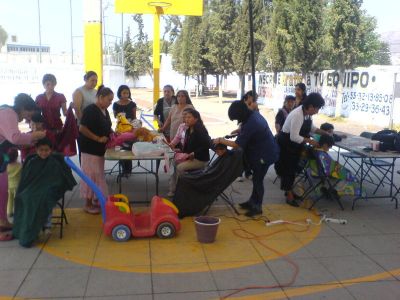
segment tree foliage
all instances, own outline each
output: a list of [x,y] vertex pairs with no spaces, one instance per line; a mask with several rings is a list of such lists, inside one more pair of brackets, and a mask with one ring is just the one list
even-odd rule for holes
[[204,57],[212,64],[217,74],[230,74],[233,69],[232,51],[233,45],[233,25],[237,15],[237,11],[235,7],[236,1],[234,0],[210,0],[209,3],[210,10],[208,15],[209,31],[206,46],[208,50]]
[[[249,0],[245,0],[240,4],[236,4],[237,16],[232,28],[232,37],[233,41],[232,50],[232,69],[239,75],[242,94],[244,91],[244,86],[245,74],[251,72],[250,56],[251,56],[250,46],[249,11]],[[254,37],[255,61],[257,62],[259,55],[264,46],[265,39],[263,38],[264,34],[263,30],[267,12],[264,8],[264,1],[260,0],[253,0],[253,15]]]
[[152,50],[148,40],[148,36],[144,31],[144,27],[142,15],[138,14],[133,16],[133,21],[137,24],[138,32],[133,39],[131,37],[130,28],[128,28],[126,39],[124,43],[124,55],[125,67],[126,75],[137,79],[140,75],[144,75],[148,74],[152,75],[152,65],[151,60]]
[[310,0],[308,1],[291,1],[291,14],[289,30],[291,47],[289,53],[291,69],[304,75],[305,74],[311,71],[316,71],[321,69],[321,65],[323,52],[322,48],[323,42],[323,20],[321,16],[324,10],[324,0]]
[[[382,42],[376,31],[376,20],[368,15],[361,8],[362,0],[253,0],[253,14],[256,68],[260,71],[295,71],[303,74],[329,68],[340,70],[350,69],[359,66],[368,66],[372,64],[390,64],[389,46]],[[204,0],[204,13],[202,17],[190,17],[164,16],[165,25],[162,40],[162,52],[172,54],[174,69],[186,76],[194,77],[203,82],[206,74],[220,75],[222,76],[235,73],[244,81],[245,74],[250,73],[249,12],[249,0]],[[134,59],[126,70],[135,77],[148,71],[150,53],[147,37],[143,32],[141,17],[136,17],[135,21],[139,26],[139,32],[129,46],[125,43],[128,53],[132,53]]]
[[360,56],[360,43],[362,39],[362,34],[360,29],[362,26],[362,17],[361,8],[362,0],[334,0],[328,13],[329,30],[329,34],[331,38],[332,44],[331,50],[332,54],[332,66],[340,70],[351,69],[356,65]]
[[267,63],[264,66],[266,70],[270,70],[275,72],[289,69],[289,63],[288,52],[291,51],[292,47],[290,31],[291,9],[290,2],[283,0],[275,0],[273,3],[273,10],[270,24],[267,30],[268,37],[266,47],[264,51],[265,58],[264,58]]

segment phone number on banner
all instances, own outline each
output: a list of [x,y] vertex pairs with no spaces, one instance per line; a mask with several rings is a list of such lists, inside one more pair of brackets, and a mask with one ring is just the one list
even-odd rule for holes
[[353,111],[358,111],[368,113],[379,114],[383,114],[387,116],[390,115],[390,105],[381,104],[361,103],[356,102],[352,102],[351,109]]
[[378,93],[374,93],[354,92],[343,92],[343,99],[342,97],[343,102],[352,101],[374,102],[381,103],[385,103],[391,104],[393,100],[393,94]]

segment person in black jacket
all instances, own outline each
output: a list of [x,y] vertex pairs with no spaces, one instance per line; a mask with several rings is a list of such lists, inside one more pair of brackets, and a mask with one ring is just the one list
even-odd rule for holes
[[[161,128],[167,119],[171,108],[172,106],[173,105],[177,103],[176,97],[174,95],[174,90],[172,86],[170,85],[165,85],[163,89],[164,97],[160,98],[157,102],[154,112],[154,120],[158,122],[158,127]],[[169,129],[168,127],[165,131],[164,129],[164,134],[168,141],[169,141]]]
[[187,132],[186,130],[183,152],[188,154],[188,159],[174,166],[174,172],[170,180],[170,187],[168,195],[170,197],[174,197],[175,189],[178,177],[184,173],[185,171],[203,169],[206,165],[210,158],[209,154],[209,150],[211,143],[211,139],[201,119],[199,112],[193,109],[186,110],[185,122],[188,127]]

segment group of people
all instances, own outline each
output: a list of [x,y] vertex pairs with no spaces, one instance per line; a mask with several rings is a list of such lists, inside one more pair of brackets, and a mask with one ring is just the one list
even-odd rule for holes
[[[75,184],[72,175],[67,179],[68,173],[65,178],[56,166],[58,164],[50,159],[52,143],[46,135],[58,132],[63,127],[56,120],[54,114],[50,113],[51,117],[38,120],[36,122],[47,122],[47,128],[37,127],[26,133],[22,133],[17,126],[23,119],[30,123],[38,113],[38,107],[44,105],[43,114],[51,112],[51,108],[41,101],[46,95],[52,99],[56,99],[62,108],[65,103],[62,98],[61,94],[46,94],[51,88],[54,77],[45,76],[43,82],[46,90],[44,94],[38,96],[36,103],[28,94],[20,94],[15,97],[13,106],[4,105],[0,107],[0,165],[4,166],[0,168],[0,241],[9,240],[15,237],[20,238],[20,244],[24,246],[30,246],[41,228],[48,226],[51,218],[51,211],[59,197],[61,193],[71,188]],[[59,180],[55,179],[48,182],[39,184],[39,180],[43,180],[43,174],[37,172],[47,170],[47,176],[54,176],[56,169]],[[18,148],[22,150],[30,149],[28,156],[24,157],[23,166],[17,161],[18,155]],[[14,227],[8,220],[9,216],[14,216]],[[30,145],[34,145],[33,152]]]
[[170,179],[168,197],[174,197],[178,177],[187,171],[201,169],[205,167],[210,158],[209,154],[209,150],[211,143],[211,139],[198,111],[194,107],[190,98],[189,93],[185,90],[180,90],[175,94],[172,85],[166,85],[163,89],[164,96],[158,100],[154,111],[154,119],[158,122],[159,131],[163,133],[169,143],[169,145],[176,153],[173,162],[173,173]]
[[[53,207],[60,198],[60,194],[55,195],[52,191],[65,191],[75,184],[71,173],[65,169],[59,172],[57,177],[65,180],[51,180],[57,187],[50,185],[40,184],[40,180],[29,177],[38,171],[32,172],[32,168],[38,168],[37,157],[53,167],[48,170],[57,170],[56,164],[65,166],[53,149],[63,152],[58,146],[62,145],[68,148],[77,137],[79,154],[82,155],[82,167],[101,188],[106,194],[107,188],[104,177],[104,155],[106,142],[111,131],[111,121],[107,109],[115,96],[110,88],[100,87],[96,90],[97,80],[97,74],[91,70],[84,75],[84,85],[76,89],[72,96],[72,105],[67,110],[66,99],[64,95],[55,91],[56,77],[52,74],[45,74],[42,81],[45,91],[33,100],[28,94],[20,94],[15,97],[13,106],[4,105],[0,107],[0,169],[0,240],[7,240],[18,237],[22,246],[30,246],[33,240],[31,235],[26,236],[27,229],[20,225],[26,223],[28,214],[24,210],[24,198],[27,191],[44,195],[52,195],[52,201],[48,202],[45,207],[48,212],[47,218],[38,218],[39,214],[33,211],[29,214],[36,214],[36,220],[31,219],[31,223],[40,224],[44,228],[51,225],[51,211]],[[131,104],[129,87],[120,87],[119,95],[120,99],[115,105],[115,111],[126,110],[134,119],[136,106]],[[90,213],[99,213],[93,192],[85,185],[81,184],[81,195],[86,201],[85,210]],[[24,133],[19,130],[18,125],[23,119],[30,124],[31,132]],[[33,191],[27,182],[35,182],[37,190]],[[62,127],[61,112],[66,118],[66,126]],[[18,149],[21,153],[21,159],[22,165],[17,161]],[[14,216],[14,226],[8,221],[10,216]],[[77,130],[76,134],[70,134],[73,129]],[[42,165],[40,170],[47,169]],[[69,111],[73,120],[69,119]],[[72,140],[65,143],[66,138]],[[38,235],[36,230],[33,235]],[[42,189],[47,190],[46,194]],[[31,228],[36,227],[31,224]]]
[[[316,128],[312,123],[312,117],[325,104],[321,94],[313,93],[306,95],[305,85],[301,83],[296,86],[295,96],[287,96],[276,117],[275,124],[277,135],[274,137],[266,120],[258,111],[257,96],[253,91],[246,93],[241,100],[232,103],[228,111],[229,119],[238,121],[237,137],[235,141],[222,138],[211,139],[199,113],[194,107],[188,92],[182,89],[175,94],[172,85],[164,85],[163,92],[164,96],[157,101],[154,112],[154,117],[158,124],[159,131],[163,133],[172,149],[176,150],[173,162],[174,171],[170,179],[168,196],[173,197],[178,179],[185,171],[204,169],[210,159],[209,152],[210,147],[218,150],[228,146],[242,149],[245,157],[245,170],[252,174],[253,189],[248,201],[239,205],[247,210],[246,215],[251,217],[262,213],[262,204],[264,193],[263,180],[270,166],[274,163],[277,174],[281,177],[281,189],[285,191],[287,204],[299,206],[292,190],[302,145],[307,144],[318,146],[318,142],[310,136],[314,133],[324,135],[329,134],[326,130]],[[20,176],[21,168],[17,166],[16,147],[23,151],[30,148],[27,153],[42,157],[40,152],[43,144],[54,147],[52,137],[64,130],[60,114],[67,115],[66,99],[64,95],[55,91],[56,79],[53,74],[46,74],[43,78],[44,93],[37,96],[36,102],[27,94],[19,94],[15,99],[13,107],[5,106],[0,107],[0,164],[9,163],[10,181],[6,169],[0,167],[0,231],[8,232],[12,227],[7,217],[7,203],[9,203],[8,215],[13,214],[13,202],[8,196],[17,198],[18,190],[14,179]],[[108,195],[104,172],[106,144],[113,130],[110,116],[107,110],[114,100],[114,93],[110,88],[101,86],[96,89],[98,79],[96,72],[90,71],[84,75],[84,85],[76,89],[72,96],[72,106],[79,131],[79,136],[77,140],[80,164],[82,169],[102,191],[104,195]],[[122,112],[129,121],[136,119],[136,106],[128,86],[122,84],[117,91],[118,100],[112,106],[114,116]],[[85,201],[84,210],[88,213],[97,215],[100,211],[100,207],[93,191],[85,183],[81,181],[80,194]],[[24,119],[32,124],[32,132],[22,133],[18,128],[18,123]],[[13,236],[0,235],[0,240],[7,240]],[[36,148],[31,147],[36,144]]]

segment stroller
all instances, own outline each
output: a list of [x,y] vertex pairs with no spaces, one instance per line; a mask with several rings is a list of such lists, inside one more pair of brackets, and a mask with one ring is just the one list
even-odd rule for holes
[[199,171],[185,174],[179,177],[176,188],[175,195],[173,202],[178,208],[180,218],[196,215],[207,209],[220,195],[226,201],[223,194],[224,190],[243,172],[243,150],[229,150],[226,154],[216,159],[206,169]]

